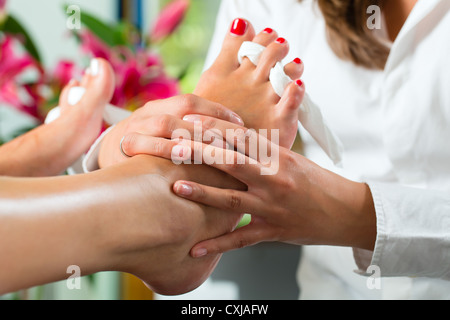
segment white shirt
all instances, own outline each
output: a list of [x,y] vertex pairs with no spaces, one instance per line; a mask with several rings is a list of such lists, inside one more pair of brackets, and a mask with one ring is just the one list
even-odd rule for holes
[[[450,299],[450,207],[450,0],[419,0],[393,45],[384,71],[368,70],[338,59],[331,50],[326,39],[324,20],[314,0],[306,0],[300,3],[296,0],[223,0],[217,21],[216,32],[211,47],[207,65],[211,64],[220,50],[223,39],[234,17],[242,17],[250,20],[258,32],[269,26],[289,41],[291,51],[285,63],[299,56],[305,63],[304,81],[309,94],[320,107],[329,125],[342,141],[345,149],[343,169],[336,168],[305,130],[301,130],[306,156],[320,165],[353,180],[367,182],[373,194],[377,217],[377,238],[375,250],[371,252],[349,248],[322,246],[304,246],[298,276],[302,299]],[[364,272],[369,265],[377,265],[381,274],[381,288],[370,289],[374,279],[358,275],[354,269]]]

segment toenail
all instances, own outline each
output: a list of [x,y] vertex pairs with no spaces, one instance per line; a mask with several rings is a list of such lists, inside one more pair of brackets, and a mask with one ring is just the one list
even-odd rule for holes
[[276,42],[277,42],[281,44],[285,43],[287,41],[283,38],[281,37],[277,39]]
[[267,28],[262,31],[265,33],[271,34],[273,31],[273,29],[269,28]]
[[293,60],[296,64],[302,64],[302,60],[299,58],[297,58]]
[[80,102],[86,91],[86,89],[82,87],[73,87],[69,90],[68,95],[68,103],[73,106]]
[[231,28],[230,32],[235,35],[240,36],[244,35],[247,29],[248,25],[247,21],[238,18],[234,20]]
[[99,61],[96,59],[92,59],[90,65],[89,70],[90,68],[90,73],[92,76],[96,76],[98,74],[99,70]]
[[299,80],[296,81],[296,84],[300,87],[302,87],[304,85],[303,81],[299,79]]

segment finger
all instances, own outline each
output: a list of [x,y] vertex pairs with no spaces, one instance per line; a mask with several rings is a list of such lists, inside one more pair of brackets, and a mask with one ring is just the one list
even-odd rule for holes
[[265,231],[260,229],[255,225],[249,225],[214,239],[207,240],[199,243],[192,248],[190,253],[193,258],[200,258],[208,255],[224,253],[233,250],[251,246],[266,240],[267,235]]
[[[179,119],[174,116],[166,114],[151,117],[146,122],[142,122],[138,128],[134,128],[135,131],[146,135],[174,140],[191,140],[213,145],[222,148],[227,148],[229,147],[224,140],[221,132],[216,129],[207,129],[201,122],[195,121],[187,121]],[[209,118],[221,123],[221,126],[232,125],[231,123],[213,118]]]
[[178,181],[173,185],[173,190],[175,194],[181,197],[210,206],[230,212],[241,213],[263,212],[259,199],[247,192],[227,189],[222,189],[203,185],[186,181]]
[[187,94],[171,98],[166,100],[167,106],[165,112],[171,114],[176,115],[181,118],[189,114],[199,114],[216,118],[231,122],[239,125],[243,125],[244,123],[241,117],[234,112],[228,109],[222,105],[218,103],[207,100],[195,95],[191,94]]
[[265,151],[279,146],[272,146],[267,130],[261,130],[261,134],[258,134],[255,130],[249,129],[239,125],[232,124],[228,122],[205,116],[199,115],[187,115],[182,120],[194,123],[202,128],[201,132],[204,132],[204,136],[203,140],[195,140],[208,143],[212,134],[220,139],[221,137],[227,144],[227,149],[231,150],[234,149],[241,153],[246,155],[253,159],[258,161],[258,148],[263,147]]
[[156,156],[175,161],[183,161],[190,157],[191,151],[188,147],[178,145],[178,141],[174,141],[162,138],[136,133],[125,135],[121,143],[121,147],[124,155],[131,157],[142,154],[151,155]]
[[261,182],[261,177],[267,169],[267,167],[241,153],[205,144],[197,142],[182,140],[180,144],[191,148],[191,160],[196,164],[205,164],[229,174],[247,185],[253,185]]
[[[230,137],[234,132],[241,132],[240,135],[243,135],[247,130],[247,129],[239,125],[215,118],[207,116],[195,114],[190,114],[183,117],[183,121],[189,122],[195,124],[193,125],[197,128],[197,132],[201,131],[203,135],[202,139],[198,139],[194,140],[209,144],[212,140],[221,140],[224,142],[223,147],[229,149],[234,149],[235,147],[234,141],[233,137]],[[229,135],[228,141],[227,140],[227,135]],[[231,143],[227,143],[229,140]],[[221,146],[217,144],[216,146]]]

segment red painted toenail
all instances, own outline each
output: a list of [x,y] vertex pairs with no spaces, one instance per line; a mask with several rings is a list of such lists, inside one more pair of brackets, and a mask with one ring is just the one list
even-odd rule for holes
[[293,60],[296,64],[301,64],[302,62],[303,61],[299,58],[297,58]]
[[244,35],[247,29],[248,25],[247,21],[246,21],[242,19],[235,19],[232,24],[230,32],[235,35],[240,36]]
[[283,38],[279,38],[275,41],[281,44],[285,43],[287,41]]
[[296,81],[296,84],[300,87],[304,86],[303,85],[302,79],[301,81],[300,79]]
[[263,30],[265,31],[263,32],[270,34],[273,32],[273,29],[269,28],[267,28]]

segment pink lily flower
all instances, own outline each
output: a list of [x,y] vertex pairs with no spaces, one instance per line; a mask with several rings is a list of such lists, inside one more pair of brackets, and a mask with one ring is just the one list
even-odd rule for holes
[[177,0],[173,1],[163,9],[156,21],[151,32],[150,40],[155,41],[159,41],[165,38],[169,35],[173,33],[183,20],[188,10],[190,4],[190,0]]
[[158,56],[142,48],[138,48],[134,53],[130,48],[123,46],[119,46],[110,48],[94,35],[89,32],[85,32],[82,38],[82,46],[85,52],[89,53],[94,57],[101,57],[107,59],[111,64],[116,76],[116,86],[111,103],[119,107],[133,111],[142,106],[148,101],[167,98],[179,94],[180,91],[178,81],[167,76],[164,71],[162,63]]
[[71,79],[75,78],[75,76],[77,73],[77,69],[74,63],[74,62],[66,60],[60,60],[56,66],[52,76],[54,84],[55,85],[61,88],[62,88],[69,83]]
[[19,83],[17,78],[25,71],[31,68],[38,68],[31,55],[25,54],[21,57],[16,56],[14,52],[14,41],[10,36],[6,36],[0,46],[0,101],[8,104],[22,111],[24,111],[30,114],[35,114],[34,105],[24,102],[21,96],[21,92],[23,88],[23,85]]

